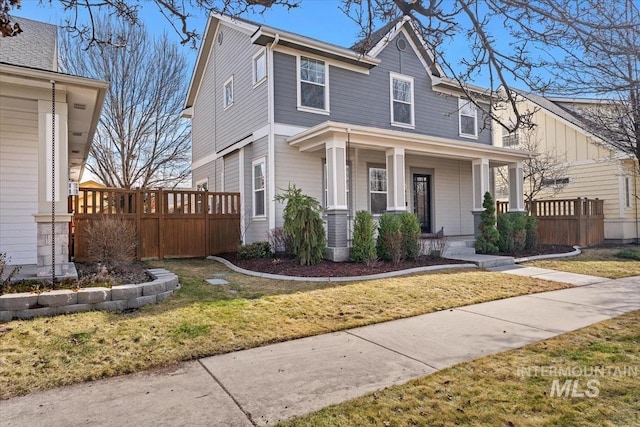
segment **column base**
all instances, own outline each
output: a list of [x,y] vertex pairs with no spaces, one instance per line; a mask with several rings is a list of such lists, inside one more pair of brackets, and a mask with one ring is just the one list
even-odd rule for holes
[[482,210],[476,211],[475,210],[470,212],[473,214],[474,222],[474,228],[473,226],[474,232],[474,237],[478,238],[481,234],[479,227],[481,223],[481,215],[483,211]]
[[334,262],[344,262],[349,260],[350,256],[350,247],[327,247],[325,254],[325,259],[330,260]]

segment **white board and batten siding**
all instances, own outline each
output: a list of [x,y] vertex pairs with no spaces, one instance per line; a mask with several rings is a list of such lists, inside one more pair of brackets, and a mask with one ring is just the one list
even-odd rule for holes
[[10,264],[37,264],[37,227],[33,216],[38,210],[38,112],[37,101],[0,97],[0,252],[5,252],[10,259]]

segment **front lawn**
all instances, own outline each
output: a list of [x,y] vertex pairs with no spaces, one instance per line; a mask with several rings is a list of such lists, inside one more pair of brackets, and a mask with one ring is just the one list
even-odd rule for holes
[[[464,363],[402,385],[392,387],[279,424],[283,427],[311,426],[315,427],[368,425],[383,426],[454,426],[636,426],[640,425],[640,310],[570,333],[514,350]],[[561,388],[570,380],[570,388],[552,390],[554,379]],[[568,377],[553,375],[561,368],[569,373]]]
[[[63,385],[129,373],[177,363],[181,361],[379,322],[421,314],[443,309],[525,294],[570,287],[560,283],[475,270],[417,275],[380,280],[346,283],[277,281],[246,276],[229,271],[217,262],[204,260],[169,260],[152,262],[151,266],[165,268],[178,274],[182,288],[165,302],[124,313],[90,312],[0,324],[0,397],[5,398]],[[205,280],[217,275],[231,283],[224,286],[209,285]]]
[[[640,252],[640,246],[626,245],[625,246],[589,248],[582,249],[583,253],[575,257],[562,258],[556,259],[532,261],[522,265],[558,270],[615,279],[634,276],[640,276],[640,262],[629,257],[624,258],[625,254]],[[622,257],[616,255],[623,251]]]

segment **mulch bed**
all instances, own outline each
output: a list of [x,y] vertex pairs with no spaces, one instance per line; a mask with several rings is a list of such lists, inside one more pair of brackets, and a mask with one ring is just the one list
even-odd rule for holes
[[[239,259],[236,253],[227,253],[219,255],[241,268],[253,271],[290,276],[309,277],[349,277],[382,273],[409,269],[419,267],[450,264],[463,264],[467,261],[442,258],[421,257],[414,261],[403,261],[398,264],[387,262],[378,261],[369,266],[362,263],[322,261],[318,264],[310,266],[302,266],[296,263],[292,256],[281,255],[271,258],[262,258],[246,260]],[[574,250],[571,246],[554,245],[541,246],[537,249],[516,254],[517,257],[570,252]]]
[[[505,254],[505,256],[513,256],[517,258],[527,257],[539,255],[556,254],[566,253],[575,251],[573,247],[568,245],[541,245],[536,248],[530,250],[519,252],[516,254]],[[498,255],[503,255],[502,253]]]

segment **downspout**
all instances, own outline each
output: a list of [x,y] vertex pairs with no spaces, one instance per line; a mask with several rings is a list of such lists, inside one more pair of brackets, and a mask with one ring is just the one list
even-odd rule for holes
[[352,178],[351,174],[353,165],[349,166],[350,162],[350,140],[351,128],[347,128],[346,155],[346,165],[348,168],[347,178],[349,183],[348,190],[349,198],[347,199],[348,213],[347,236],[347,241],[350,242],[352,241],[352,235],[351,222],[353,218],[353,214],[352,210],[353,208],[352,195]]
[[640,196],[637,191],[638,187],[637,179],[639,171],[634,171],[633,177],[634,185],[634,192],[633,192],[635,208],[635,214],[636,236],[636,244],[640,244],[640,227],[639,206]]
[[268,116],[269,125],[268,146],[268,192],[270,199],[269,203],[268,222],[268,229],[271,230],[275,228],[276,221],[275,220],[275,150],[275,122],[274,75],[274,48],[278,45],[280,38],[279,33],[276,33],[274,40],[269,46],[268,71]]

